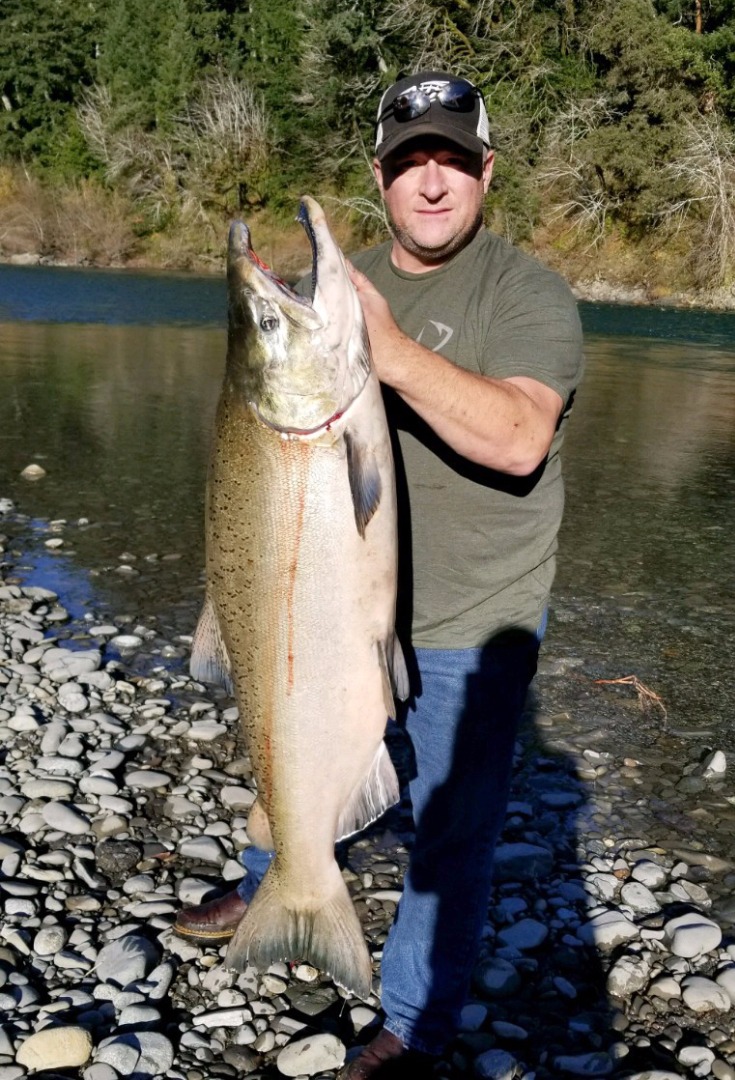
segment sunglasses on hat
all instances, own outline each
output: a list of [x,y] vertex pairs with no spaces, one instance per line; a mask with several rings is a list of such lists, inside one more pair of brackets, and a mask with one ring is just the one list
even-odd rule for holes
[[416,85],[398,94],[379,116],[376,122],[376,128],[391,116],[398,122],[407,122],[413,120],[426,113],[430,109],[432,102],[437,101],[444,109],[465,113],[474,111],[476,101],[482,97],[481,92],[474,86],[465,80],[452,80],[436,88],[422,89]]

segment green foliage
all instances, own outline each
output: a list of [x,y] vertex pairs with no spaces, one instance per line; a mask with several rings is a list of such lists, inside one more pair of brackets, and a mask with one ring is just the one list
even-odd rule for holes
[[[291,217],[299,194],[314,192],[363,217],[365,235],[382,226],[370,169],[374,115],[381,91],[402,72],[433,66],[472,78],[485,92],[497,162],[487,210],[492,224],[514,240],[530,239],[538,225],[564,219],[598,243],[613,227],[637,237],[654,235],[675,205],[692,218],[698,213],[693,175],[668,167],[698,146],[726,147],[735,127],[735,0],[384,0],[146,0],[4,0],[0,9],[0,164],[22,161],[26,168],[72,185],[92,176],[136,203],[140,230],[178,229],[187,220],[217,235],[223,216],[263,208]],[[702,136],[709,121],[719,141]],[[697,156],[699,178],[708,172]]]
[[608,108],[606,120],[587,132],[576,149],[577,154],[593,166],[601,185],[601,192],[610,208],[631,229],[651,228],[663,203],[677,195],[662,178],[663,167],[680,152],[685,133],[685,121],[697,115],[698,101],[713,90],[712,75],[696,37],[688,31],[672,25],[643,0],[609,0],[588,32],[592,55]]
[[183,107],[197,73],[197,52],[193,29],[193,21],[188,0],[109,0],[108,13],[97,66],[97,79],[109,89],[116,110],[118,126],[136,125],[145,130],[153,129],[170,130],[176,116]]
[[0,12],[0,159],[22,159],[48,165],[52,156],[51,145],[65,125],[81,86],[91,83],[94,76],[95,42],[99,28],[98,14],[94,4],[69,0],[3,0]]

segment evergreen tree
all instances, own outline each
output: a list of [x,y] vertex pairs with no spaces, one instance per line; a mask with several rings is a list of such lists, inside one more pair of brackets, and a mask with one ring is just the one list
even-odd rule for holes
[[38,164],[51,165],[69,130],[70,114],[80,86],[89,85],[93,78],[95,49],[100,26],[99,12],[94,2],[79,3],[74,0],[3,0],[0,13],[0,158],[15,158]]

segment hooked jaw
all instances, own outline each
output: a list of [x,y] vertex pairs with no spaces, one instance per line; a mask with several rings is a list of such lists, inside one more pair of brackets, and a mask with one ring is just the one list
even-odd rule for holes
[[233,380],[261,421],[284,436],[305,437],[326,430],[340,419],[361,391],[370,372],[370,357],[360,302],[350,280],[343,255],[332,236],[321,208],[314,200],[304,196],[298,218],[311,242],[313,301],[298,294],[259,258],[253,249],[247,225],[237,221],[231,226],[228,245],[228,273],[230,305],[229,359]]
[[258,256],[252,245],[250,230],[243,221],[234,221],[230,228],[228,242],[227,270],[230,289],[236,296],[244,287],[255,295],[278,306],[291,318],[298,323],[303,323],[311,329],[320,324],[308,315],[314,309],[308,299],[299,295]]

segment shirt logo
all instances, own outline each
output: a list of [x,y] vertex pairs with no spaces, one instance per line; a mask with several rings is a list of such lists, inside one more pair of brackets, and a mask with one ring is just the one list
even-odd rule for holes
[[[432,351],[439,352],[445,347],[453,336],[454,330],[445,324],[434,320],[429,320],[428,324],[423,327],[416,339],[417,343],[423,344]],[[427,340],[424,342],[424,336],[427,331]],[[432,339],[436,340],[438,338],[437,344],[432,343]]]

